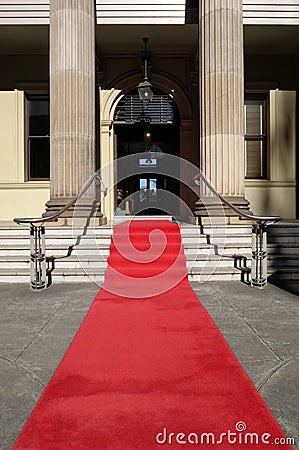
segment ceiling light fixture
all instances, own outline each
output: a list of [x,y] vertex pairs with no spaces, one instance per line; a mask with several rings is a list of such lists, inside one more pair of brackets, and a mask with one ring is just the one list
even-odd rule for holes
[[147,56],[147,44],[149,40],[149,38],[145,37],[143,38],[144,46],[144,77],[143,81],[140,82],[137,88],[140,100],[145,104],[148,102],[152,101],[153,97],[153,91],[152,86],[148,79],[148,70],[147,63],[148,65]]

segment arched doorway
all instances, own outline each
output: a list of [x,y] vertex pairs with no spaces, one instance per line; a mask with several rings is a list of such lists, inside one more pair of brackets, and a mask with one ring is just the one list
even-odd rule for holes
[[169,191],[179,199],[180,193],[180,187],[179,180],[161,174],[164,154],[180,155],[180,115],[172,96],[156,89],[152,101],[145,105],[140,100],[136,90],[130,92],[123,96],[116,107],[113,120],[114,126],[116,157],[119,158],[144,152],[145,156],[138,159],[138,173],[121,181],[117,184],[117,198],[116,215],[163,214],[167,213],[161,207],[161,199],[162,191]]
[[[140,80],[140,74],[134,74],[130,76],[126,75],[111,81],[107,89],[99,88],[100,131],[99,135],[100,143],[100,166],[102,170],[102,176],[104,185],[113,188],[110,188],[101,205],[101,209],[108,221],[113,220],[117,206],[117,176],[113,165],[117,158],[117,139],[115,136],[115,129],[120,125],[124,126],[125,123],[115,125],[114,121],[116,117],[115,112],[121,100],[130,93],[133,93]],[[176,151],[179,156],[197,165],[198,163],[198,150],[196,128],[193,127],[193,123],[197,123],[198,119],[195,111],[192,110],[191,103],[185,88],[172,77],[171,74],[151,73],[151,82],[154,87],[154,91],[167,95],[165,92],[171,93],[177,113],[178,120],[176,137],[178,136]],[[187,187],[180,183],[180,188],[179,197],[192,209],[195,202]],[[167,130],[166,124],[164,124],[162,129]],[[138,128],[137,123],[134,128]],[[130,127],[134,127],[133,123]]]

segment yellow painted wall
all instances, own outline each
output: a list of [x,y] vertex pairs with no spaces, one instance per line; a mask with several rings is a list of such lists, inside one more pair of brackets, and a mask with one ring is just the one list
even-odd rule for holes
[[261,215],[279,215],[285,219],[292,219],[296,217],[296,183],[278,183],[266,181],[263,184],[263,181],[250,181],[252,180],[246,182],[245,194],[246,198],[250,203],[250,209],[254,214]]
[[269,150],[268,154],[269,170],[269,180],[246,180],[245,185],[245,193],[246,197],[251,203],[250,208],[253,213],[264,215],[280,215],[285,219],[294,219],[296,216],[296,172],[295,168],[296,164],[296,92],[292,91],[282,91],[278,90],[270,91],[269,138]]
[[20,91],[15,91],[5,92],[0,92],[0,183],[14,183],[24,181],[24,94]]
[[45,203],[49,200],[50,194],[50,186],[49,182],[38,182],[37,186],[34,182],[29,182],[27,183],[6,184],[0,183],[0,221],[5,221],[12,220],[16,217],[39,217],[45,211]]
[[14,91],[4,91],[0,92],[0,221],[12,220],[15,217],[34,217],[39,216],[44,210],[44,206],[50,195],[50,182],[28,182],[25,177],[25,146],[24,123],[24,92],[16,90]]

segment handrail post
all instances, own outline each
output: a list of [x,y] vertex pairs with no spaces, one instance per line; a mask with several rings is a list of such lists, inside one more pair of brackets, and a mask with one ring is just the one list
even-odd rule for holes
[[35,226],[32,223],[30,226],[30,252],[31,256],[30,261],[30,281],[31,289],[36,290],[41,290],[47,288],[46,266],[45,243],[45,228],[43,225]]
[[266,224],[262,222],[258,223],[253,223],[252,228],[252,256],[251,279],[251,285],[255,287],[264,288],[267,284],[267,241]]

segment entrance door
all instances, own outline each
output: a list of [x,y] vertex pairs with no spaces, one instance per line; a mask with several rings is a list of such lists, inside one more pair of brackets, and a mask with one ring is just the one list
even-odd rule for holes
[[159,202],[158,193],[158,178],[156,177],[153,178],[148,176],[145,178],[140,177],[138,178],[139,184],[139,201],[142,205],[144,203],[150,206],[157,206],[158,202]]
[[[123,157],[129,155],[136,155],[136,164],[138,168],[136,175],[128,177],[117,184],[117,215],[155,215],[172,214],[165,210],[165,192],[167,191],[175,196],[179,197],[179,181],[163,174],[163,156],[165,153],[178,154],[179,144],[179,137],[174,126],[136,126],[115,126],[115,130],[117,137],[117,157]],[[137,156],[142,153],[142,156]]]
[[160,92],[155,93],[153,99],[146,107],[142,105],[136,93],[127,94],[119,103],[114,118],[114,131],[117,138],[117,158],[136,155],[136,175],[126,177],[126,173],[119,177],[123,180],[117,184],[117,215],[154,214],[168,214],[163,204],[167,203],[165,192],[169,192],[179,198],[179,170],[176,174],[176,180],[168,176],[163,175],[163,163],[165,154],[180,156],[180,132],[178,111],[172,99],[167,95]]
[[166,178],[160,175],[154,174],[144,174],[135,177],[136,189],[134,197],[135,200],[132,206],[132,213],[137,215],[156,214],[154,215],[163,214],[163,210],[159,210],[159,206],[162,207],[162,202],[161,193],[163,189],[166,190],[167,188],[167,182]]

